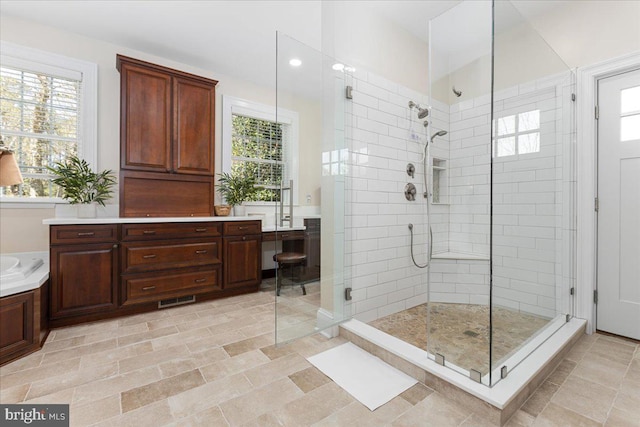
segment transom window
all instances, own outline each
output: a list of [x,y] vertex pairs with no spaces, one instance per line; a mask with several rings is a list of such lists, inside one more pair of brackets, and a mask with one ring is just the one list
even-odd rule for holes
[[636,140],[640,139],[640,86],[635,86],[621,91],[621,123],[620,134],[622,142]]
[[95,112],[95,98],[97,70],[96,65],[2,42],[2,64],[0,68],[0,134],[3,145],[13,151],[24,179],[22,184],[2,188],[2,200],[16,202],[36,199],[42,201],[59,198],[62,194],[60,188],[51,182],[53,177],[46,168],[55,162],[64,161],[69,155],[77,155],[95,164],[95,135],[96,125]]
[[501,157],[522,154],[535,153],[540,151],[540,110],[533,110],[526,112],[507,116],[495,119],[493,123],[494,147],[494,157]]

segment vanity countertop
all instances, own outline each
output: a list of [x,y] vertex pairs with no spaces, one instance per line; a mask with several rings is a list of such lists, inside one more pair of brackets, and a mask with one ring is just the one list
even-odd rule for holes
[[108,224],[131,223],[155,223],[178,222],[204,222],[227,221],[241,221],[256,220],[256,218],[247,216],[213,216],[211,217],[104,217],[88,218],[66,217],[44,219],[42,224],[49,225],[71,225],[94,224]]
[[[90,224],[151,223],[184,222],[207,222],[230,221],[251,221],[260,220],[253,216],[216,216],[212,217],[106,217],[88,218],[66,217],[44,219],[42,224],[49,225],[83,225]],[[275,231],[282,232],[307,229],[304,225],[289,227],[290,226],[278,227],[274,225],[262,227],[262,232],[273,232]]]

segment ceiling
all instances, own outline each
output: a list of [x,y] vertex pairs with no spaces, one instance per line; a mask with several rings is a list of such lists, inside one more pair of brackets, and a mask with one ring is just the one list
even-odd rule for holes
[[[28,1],[0,0],[0,13],[60,28],[65,30],[176,61],[261,84],[272,85],[276,30],[281,32],[316,50],[321,49],[322,1],[137,1]],[[427,41],[427,22],[458,4],[460,0],[399,1],[355,1],[357,7],[368,7],[376,13],[391,20],[419,39]],[[564,2],[528,1],[529,13],[535,13],[551,4]],[[461,41],[459,36],[448,38],[451,43]]]

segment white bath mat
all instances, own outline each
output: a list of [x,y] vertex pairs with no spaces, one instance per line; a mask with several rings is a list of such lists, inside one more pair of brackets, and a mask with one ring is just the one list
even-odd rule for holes
[[308,358],[309,361],[342,388],[372,411],[391,400],[396,396],[417,383],[415,379],[386,363],[377,357],[365,351],[351,343],[346,343]]

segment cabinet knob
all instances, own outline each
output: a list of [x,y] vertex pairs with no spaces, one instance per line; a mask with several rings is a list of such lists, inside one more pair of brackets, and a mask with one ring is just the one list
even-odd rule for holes
[[143,230],[143,234],[148,235],[152,235],[156,234],[156,231],[154,230]]
[[114,249],[118,248],[118,244],[114,244],[113,247]]
[[195,253],[198,254],[205,254],[209,251],[205,250],[196,250]]
[[246,236],[243,236],[242,239],[244,241],[246,241]]
[[203,283],[207,281],[207,279],[205,278],[198,278],[200,279],[196,279],[195,278],[194,283]]
[[148,287],[144,287],[143,286],[142,291],[148,291],[153,290],[157,287],[155,286],[146,286]]
[[157,255],[155,254],[148,254],[150,255],[145,255],[141,258],[146,259],[151,259],[156,258]]
[[206,232],[207,230],[207,228],[197,228],[196,227],[195,232]]

